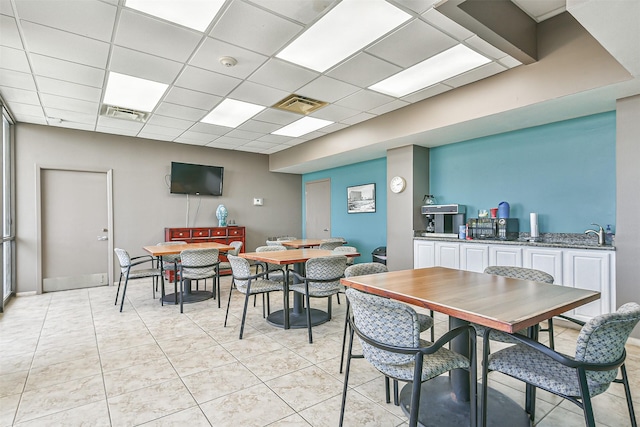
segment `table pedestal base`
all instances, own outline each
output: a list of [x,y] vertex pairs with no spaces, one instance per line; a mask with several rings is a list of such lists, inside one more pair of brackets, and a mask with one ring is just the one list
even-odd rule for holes
[[[419,413],[419,425],[424,427],[455,426],[470,426],[469,411],[470,407],[469,402],[458,402],[453,399],[453,394],[448,376],[440,376],[422,384]],[[531,425],[528,415],[521,406],[503,394],[489,387],[487,418],[487,426],[503,426],[518,427]],[[399,398],[400,404],[403,411],[408,417],[411,398],[411,383],[402,388]],[[478,396],[478,423],[480,420],[480,396]],[[479,383],[478,390],[482,388]]]
[[[210,291],[193,291],[193,290],[188,293],[183,293],[183,304],[186,304],[203,301],[209,299],[213,297],[213,293]],[[178,294],[173,293],[171,294],[166,294],[163,300],[165,304],[179,304],[179,298]]]
[[[306,309],[302,309],[300,313],[295,314],[294,309],[289,309],[289,325],[291,329],[307,328],[307,324]],[[329,321],[327,312],[311,308],[311,321],[313,327]],[[280,310],[272,313],[267,318],[267,322],[275,326],[283,328],[284,326],[284,310]]]

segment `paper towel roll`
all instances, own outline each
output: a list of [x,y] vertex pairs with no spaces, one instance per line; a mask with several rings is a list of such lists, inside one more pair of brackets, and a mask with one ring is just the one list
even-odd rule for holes
[[535,238],[539,237],[538,222],[538,217],[537,213],[530,213],[530,236],[531,238]]

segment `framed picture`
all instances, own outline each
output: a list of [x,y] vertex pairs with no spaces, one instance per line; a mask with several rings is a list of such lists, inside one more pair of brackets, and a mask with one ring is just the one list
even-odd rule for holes
[[367,184],[347,187],[347,205],[348,213],[372,213],[376,212],[376,202],[375,183]]

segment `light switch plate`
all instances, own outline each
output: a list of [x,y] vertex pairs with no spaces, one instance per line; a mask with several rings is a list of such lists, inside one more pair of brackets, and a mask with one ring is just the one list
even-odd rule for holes
[[253,200],[253,204],[256,206],[262,206],[263,204],[263,199],[261,198],[254,198]]

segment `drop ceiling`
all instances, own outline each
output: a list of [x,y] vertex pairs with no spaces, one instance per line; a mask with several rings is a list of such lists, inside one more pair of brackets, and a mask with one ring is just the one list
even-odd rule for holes
[[[277,54],[338,4],[340,0],[227,0],[203,33],[126,7],[124,0],[0,0],[0,93],[16,121],[265,154],[275,153],[458,87],[519,66],[521,62],[450,19],[434,8],[435,0],[386,0],[411,16],[409,20],[322,73],[276,58]],[[487,57],[490,62],[466,73],[402,97],[394,97],[367,89],[372,85],[457,44],[462,44]],[[167,84],[168,88],[145,122],[102,115],[106,83],[110,71]],[[301,118],[303,114],[279,110],[272,105],[292,94],[329,103],[307,115],[335,123],[320,130],[295,138],[271,134],[276,130]],[[236,128],[208,124],[199,121],[227,97],[268,107]],[[514,0],[536,23],[565,11],[565,0]],[[223,57],[234,57],[238,64],[229,68],[219,60]],[[365,8],[367,0],[359,0]]]

